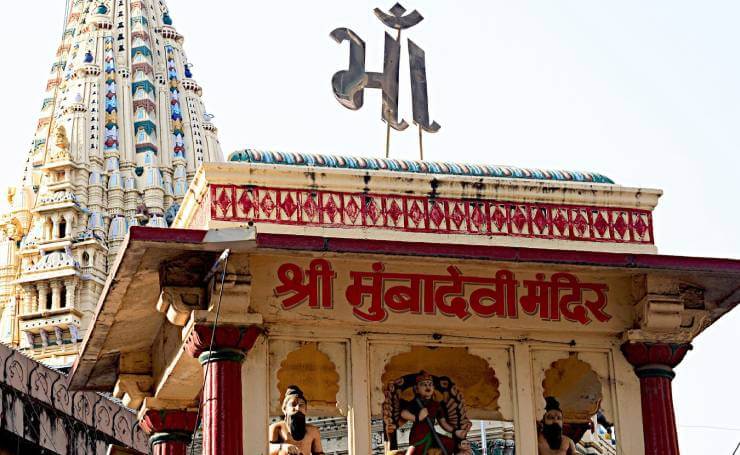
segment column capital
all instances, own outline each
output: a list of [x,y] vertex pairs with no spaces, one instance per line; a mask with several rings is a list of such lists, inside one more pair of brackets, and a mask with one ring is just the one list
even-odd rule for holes
[[627,342],[621,345],[621,350],[627,360],[635,369],[636,374],[640,377],[661,376],[671,379],[675,376],[673,370],[684,358],[688,351],[692,349],[692,345],[688,343],[644,342]]
[[[212,336],[214,340],[212,351],[221,351],[234,353],[245,352],[250,350],[257,338],[262,332],[262,328],[253,325],[249,326],[219,325],[215,330],[215,336],[213,336],[213,326],[210,324],[195,324],[192,329],[185,343],[185,350],[193,357],[198,358],[211,349],[210,344]],[[220,360],[239,360],[235,358],[231,359],[224,358]]]
[[189,444],[196,426],[196,413],[191,411],[181,410],[146,410],[141,418],[139,425],[146,434],[150,436],[150,446],[164,443],[175,442]]

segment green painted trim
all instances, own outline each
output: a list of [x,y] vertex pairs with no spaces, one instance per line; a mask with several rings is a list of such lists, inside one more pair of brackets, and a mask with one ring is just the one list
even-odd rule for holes
[[648,367],[646,368],[639,368],[635,370],[637,375],[639,378],[652,377],[663,377],[671,380],[675,378],[675,372],[671,369],[662,368],[656,367]]
[[246,354],[242,351],[231,349],[219,349],[221,350],[206,351],[199,355],[198,359],[201,365],[204,365],[211,362],[220,361],[232,361],[240,363],[246,358]]
[[192,434],[185,432],[174,431],[172,432],[168,432],[154,433],[149,439],[149,444],[150,448],[157,444],[174,441],[181,442],[188,444],[192,441]]

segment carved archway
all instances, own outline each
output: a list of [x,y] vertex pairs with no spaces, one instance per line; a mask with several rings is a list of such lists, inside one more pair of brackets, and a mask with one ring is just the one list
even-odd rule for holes
[[312,342],[304,345],[298,349],[289,353],[281,363],[277,374],[278,382],[277,386],[281,403],[287,387],[293,384],[297,385],[301,388],[309,402],[308,414],[320,415],[322,411],[335,411],[337,406],[337,395],[339,391],[339,383],[340,377],[336,367],[327,354],[318,349],[318,343]]
[[[474,419],[495,420],[502,420],[498,402],[500,396],[499,387],[499,381],[494,370],[485,359],[469,353],[467,348],[461,347],[440,347],[412,346],[410,351],[396,355],[388,361],[381,379],[384,386],[404,376],[423,370],[435,376],[448,377],[452,380],[464,395],[469,417]],[[407,390],[402,398],[408,400],[413,398],[411,390]]]
[[553,396],[557,399],[563,412],[564,425],[564,432],[570,436],[576,442],[580,440],[585,432],[590,426],[592,417],[599,411],[603,397],[601,380],[598,375],[589,364],[579,359],[576,353],[572,353],[566,358],[560,359],[552,363],[550,368],[545,372],[545,377],[542,383],[543,391],[543,397]]

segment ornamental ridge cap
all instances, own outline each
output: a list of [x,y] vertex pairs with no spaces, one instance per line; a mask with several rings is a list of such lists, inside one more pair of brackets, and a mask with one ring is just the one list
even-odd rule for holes
[[332,168],[375,171],[404,172],[422,174],[523,179],[585,183],[616,184],[613,180],[602,174],[591,172],[529,168],[499,165],[394,159],[382,158],[298,153],[244,149],[232,153],[228,158],[228,162]]

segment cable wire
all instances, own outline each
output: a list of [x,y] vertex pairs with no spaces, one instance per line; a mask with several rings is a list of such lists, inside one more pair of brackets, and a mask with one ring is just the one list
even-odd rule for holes
[[701,425],[679,425],[679,427],[684,428],[707,429],[713,430],[728,431],[740,432],[740,428],[722,427],[717,426]]
[[205,369],[202,392],[196,416],[196,422],[190,447],[190,455],[193,455],[195,446],[194,441],[196,434],[200,428],[201,411],[204,405],[203,392],[207,383],[211,365],[210,359],[213,351],[213,347],[215,340],[216,329],[219,318],[225,279],[230,254],[230,250],[226,249],[222,254],[219,260],[223,259],[224,263],[221,279],[221,283],[219,291],[219,296],[216,308],[216,312],[212,328],[211,338],[209,343],[208,356],[205,363]]

